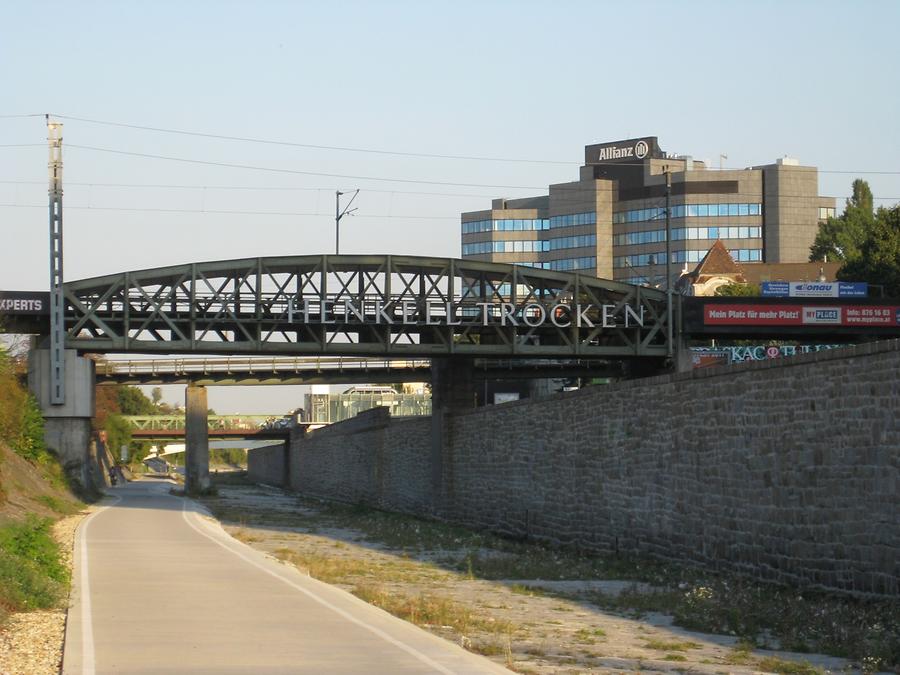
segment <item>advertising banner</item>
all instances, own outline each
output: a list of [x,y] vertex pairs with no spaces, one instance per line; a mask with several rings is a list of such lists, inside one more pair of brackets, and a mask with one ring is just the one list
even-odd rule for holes
[[825,306],[742,304],[705,304],[703,310],[703,325],[760,326],[854,326],[890,327],[900,326],[900,306],[855,306],[838,304]]
[[0,315],[15,315],[38,316],[50,315],[50,292],[16,291],[0,291]]
[[858,297],[867,297],[868,293],[867,283],[863,282],[799,282],[769,281],[761,283],[761,296],[766,297],[817,297],[821,298]]
[[692,347],[691,351],[693,367],[696,368],[748,361],[760,361],[788,357],[844,347],[843,344],[784,345],[763,344],[749,345],[709,347]]

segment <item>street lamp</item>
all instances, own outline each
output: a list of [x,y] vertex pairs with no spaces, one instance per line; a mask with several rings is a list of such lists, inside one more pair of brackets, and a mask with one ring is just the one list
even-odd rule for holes
[[339,226],[341,218],[356,211],[356,208],[351,209],[349,208],[355,199],[359,192],[359,188],[353,192],[352,197],[342,211],[340,207],[340,196],[347,194],[340,191],[336,191],[336,206],[335,217],[336,239],[335,253],[339,255]]

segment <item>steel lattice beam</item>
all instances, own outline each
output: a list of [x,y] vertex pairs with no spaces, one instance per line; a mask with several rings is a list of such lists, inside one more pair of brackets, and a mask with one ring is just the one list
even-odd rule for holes
[[394,356],[437,356],[454,354],[490,357],[626,358],[666,356],[666,298],[663,292],[581,275],[511,265],[444,258],[397,256],[324,255],[243,259],[144,270],[66,283],[65,288],[66,347],[91,352]]

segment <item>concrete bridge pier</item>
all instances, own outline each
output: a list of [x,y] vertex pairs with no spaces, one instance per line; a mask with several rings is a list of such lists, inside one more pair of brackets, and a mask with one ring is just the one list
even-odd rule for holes
[[439,510],[445,487],[443,466],[444,452],[448,445],[447,441],[449,417],[452,413],[474,408],[476,401],[476,390],[474,382],[474,363],[472,358],[462,358],[434,357],[431,362],[432,384],[432,409],[430,454],[432,511]]
[[185,399],[185,490],[187,494],[198,494],[210,488],[209,461],[208,418],[207,392],[205,387],[193,384],[189,384],[186,388]]
[[28,372],[28,387],[37,400],[44,418],[46,446],[56,454],[68,476],[85,487],[92,485],[90,450],[92,431],[91,423],[95,412],[95,377],[93,361],[79,356],[75,350],[64,350],[65,403],[61,405],[51,405],[50,371],[51,367],[50,350],[33,346],[29,353]]

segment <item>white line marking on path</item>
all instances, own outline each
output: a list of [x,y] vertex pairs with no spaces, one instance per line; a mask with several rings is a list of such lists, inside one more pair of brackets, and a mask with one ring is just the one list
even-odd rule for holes
[[[448,675],[455,675],[454,671],[448,669],[414,648],[392,637],[380,629],[369,624],[357,618],[332,604],[320,596],[282,576],[241,552],[230,547],[218,539],[198,528],[188,517],[187,505],[189,501],[184,499],[182,511],[183,518],[190,527],[203,536],[250,564],[307,596],[316,602],[331,610],[343,618],[367,630],[411,655],[436,671]],[[199,521],[206,527],[210,527],[201,520]]]
[[89,573],[89,563],[87,543],[87,533],[90,523],[97,515],[121,501],[121,497],[115,496],[115,501],[100,508],[85,519],[80,528],[79,536],[80,550],[79,554],[80,564],[80,590],[81,616],[82,650],[82,675],[95,675],[95,657],[93,633]]

